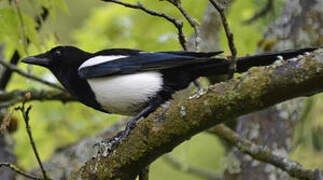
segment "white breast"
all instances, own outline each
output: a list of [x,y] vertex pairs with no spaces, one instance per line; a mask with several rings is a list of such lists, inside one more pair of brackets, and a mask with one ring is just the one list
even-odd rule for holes
[[87,80],[93,92],[95,93],[96,99],[103,108],[104,109],[112,113],[127,115],[135,115],[149,99],[155,95],[161,89],[163,84],[162,75],[158,72],[143,72],[134,74],[113,76],[101,78],[95,78]]
[[95,65],[100,64],[102,63],[111,61],[116,60],[118,59],[127,57],[128,56],[116,55],[111,55],[107,56],[98,56],[91,58],[87,60],[82,64],[81,65],[79,68],[80,69],[86,67]]

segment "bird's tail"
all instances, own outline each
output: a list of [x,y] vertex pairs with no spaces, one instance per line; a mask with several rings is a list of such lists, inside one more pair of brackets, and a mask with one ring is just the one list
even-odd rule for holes
[[[284,59],[288,59],[296,57],[299,55],[316,50],[318,48],[303,48],[305,49],[288,50],[277,52],[273,52],[265,53],[258,55],[249,56],[241,57],[237,59],[237,72],[241,73],[246,71],[250,68],[256,66],[264,66],[269,65],[275,62],[278,58],[278,56],[280,56]],[[230,61],[220,58],[214,58],[210,60],[210,61],[196,65],[194,67],[195,74],[198,76],[209,76],[226,74],[228,73]]]

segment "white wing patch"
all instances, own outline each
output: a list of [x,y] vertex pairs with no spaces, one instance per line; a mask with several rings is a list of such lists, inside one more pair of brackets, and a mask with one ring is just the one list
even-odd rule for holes
[[128,56],[116,55],[112,55],[108,56],[98,56],[91,58],[87,60],[82,64],[81,65],[79,68],[80,69],[86,67],[95,65],[100,64],[102,63],[111,61],[116,60],[118,59],[127,57]]
[[162,74],[158,72],[142,72],[133,74],[121,75],[106,77],[89,79],[87,80],[90,86],[96,97],[97,102],[106,110],[112,113],[127,115],[135,115],[145,104],[152,97],[162,88],[163,83]]

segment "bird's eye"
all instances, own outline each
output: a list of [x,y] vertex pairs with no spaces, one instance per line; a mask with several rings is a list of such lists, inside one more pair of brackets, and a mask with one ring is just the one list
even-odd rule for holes
[[62,54],[63,53],[59,50],[56,50],[55,52],[55,56],[61,56]]

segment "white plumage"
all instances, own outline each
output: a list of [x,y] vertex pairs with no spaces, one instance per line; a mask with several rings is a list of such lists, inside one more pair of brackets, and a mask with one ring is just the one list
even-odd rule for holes
[[112,113],[127,115],[137,115],[138,111],[142,110],[142,106],[147,105],[144,103],[149,102],[149,98],[153,97],[162,87],[163,83],[162,74],[158,72],[143,72],[141,73],[131,74],[89,79],[87,80],[90,86],[96,97],[97,102],[106,110]]
[[79,68],[80,69],[86,67],[95,65],[110,61],[116,60],[118,59],[127,57],[128,56],[116,55],[111,55],[107,56],[98,56],[91,58],[87,60],[82,64],[81,65]]

